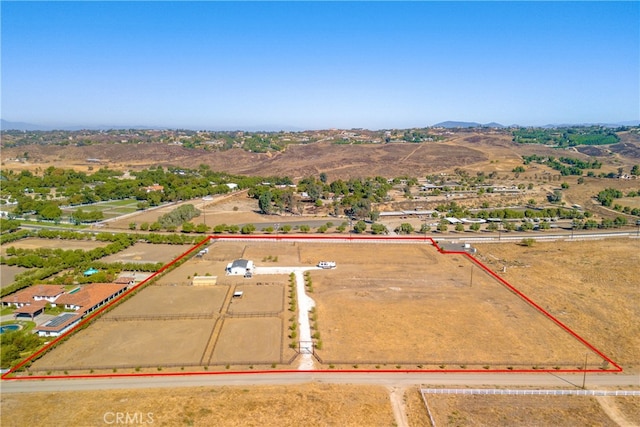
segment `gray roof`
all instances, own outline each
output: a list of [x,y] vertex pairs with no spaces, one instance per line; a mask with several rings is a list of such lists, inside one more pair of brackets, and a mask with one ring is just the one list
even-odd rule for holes
[[231,268],[237,268],[235,267],[246,268],[244,269],[248,268],[249,260],[243,259],[237,259],[239,260],[234,260],[231,266]]

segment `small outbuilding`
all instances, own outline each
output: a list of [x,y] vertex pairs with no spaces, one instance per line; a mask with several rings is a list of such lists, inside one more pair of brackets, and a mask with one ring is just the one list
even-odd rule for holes
[[254,269],[253,261],[244,259],[239,259],[232,262],[228,264],[225,271],[227,275],[238,275],[242,276],[251,275]]
[[194,276],[192,280],[192,285],[195,286],[211,286],[216,285],[217,281],[217,276]]

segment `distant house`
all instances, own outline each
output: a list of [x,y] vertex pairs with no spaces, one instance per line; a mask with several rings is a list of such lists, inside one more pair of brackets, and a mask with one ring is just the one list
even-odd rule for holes
[[164,188],[163,186],[158,184],[154,184],[154,185],[143,187],[143,190],[147,193],[153,192],[154,191],[158,191],[163,192]]
[[238,259],[227,265],[226,270],[226,275],[239,275],[244,276],[248,274],[252,274],[254,267],[253,261],[249,260],[242,259]]
[[120,276],[122,277],[118,277],[114,282],[116,284],[124,284],[128,286],[130,286],[134,284],[135,282],[135,277],[131,276]]

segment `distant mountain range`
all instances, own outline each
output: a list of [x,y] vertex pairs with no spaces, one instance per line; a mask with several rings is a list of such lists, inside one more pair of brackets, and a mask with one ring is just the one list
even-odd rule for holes
[[433,125],[433,127],[452,128],[476,128],[480,127],[497,128],[504,128],[505,126],[501,124],[494,122],[483,124],[475,122],[453,121],[445,121]]
[[[128,129],[154,130],[171,129],[167,127],[139,126],[47,126],[23,122],[16,122],[0,119],[0,130],[39,131],[66,130],[68,131],[91,130]],[[507,126],[494,122],[483,124],[476,122],[454,121],[445,121],[433,125],[430,127],[453,128],[494,128],[521,127],[515,124]],[[601,126],[608,127],[631,126],[640,126],[640,120],[633,120],[614,123],[593,123],[571,124],[550,124],[536,127],[546,128],[579,126]],[[229,129],[213,128],[195,128],[191,130],[225,130],[229,131],[234,130],[242,130],[250,132],[265,131],[268,127],[261,127],[252,126],[248,127],[230,127]],[[295,131],[293,132],[305,130],[301,128],[282,126],[284,127],[276,127],[272,129]]]

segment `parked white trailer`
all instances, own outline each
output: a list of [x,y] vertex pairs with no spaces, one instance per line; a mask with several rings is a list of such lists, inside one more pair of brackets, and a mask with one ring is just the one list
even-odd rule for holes
[[317,266],[324,269],[331,269],[336,268],[336,262],[332,261],[320,261]]

